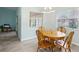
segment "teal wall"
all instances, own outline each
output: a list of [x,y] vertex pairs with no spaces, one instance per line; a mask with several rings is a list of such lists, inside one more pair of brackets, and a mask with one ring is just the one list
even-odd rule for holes
[[11,10],[6,8],[0,7],[0,25],[6,24],[10,24],[14,29],[16,26],[16,11],[15,10]]

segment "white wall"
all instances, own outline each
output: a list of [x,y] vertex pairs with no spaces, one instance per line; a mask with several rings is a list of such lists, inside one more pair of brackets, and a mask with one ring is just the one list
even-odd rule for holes
[[41,8],[35,7],[22,7],[21,10],[21,41],[22,41],[35,38],[36,34],[35,30],[37,29],[35,28],[33,28],[29,27],[30,14],[30,10],[32,12],[39,12],[40,10],[39,9]]
[[51,12],[49,13],[44,13],[43,18],[43,26],[47,28],[56,29],[57,23],[56,16],[55,12]]
[[66,16],[67,18],[73,18],[75,16],[72,17],[72,12],[74,8],[70,8],[64,7],[65,8],[60,7],[62,8],[56,8],[56,19],[61,19],[61,16]]
[[17,34],[19,39],[21,39],[21,8],[17,8],[17,23],[18,21],[17,28]]
[[79,29],[77,30],[75,30],[74,38],[73,39],[73,43],[79,46]]

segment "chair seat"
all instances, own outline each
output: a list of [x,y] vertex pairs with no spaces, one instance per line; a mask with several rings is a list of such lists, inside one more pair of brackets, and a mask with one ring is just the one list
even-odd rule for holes
[[62,40],[58,40],[54,42],[55,45],[61,47],[59,46],[63,47],[63,44],[65,49],[66,47],[66,43],[64,46],[64,41]]
[[46,48],[51,47],[51,43],[49,41],[43,40],[39,42],[39,47],[42,48]]

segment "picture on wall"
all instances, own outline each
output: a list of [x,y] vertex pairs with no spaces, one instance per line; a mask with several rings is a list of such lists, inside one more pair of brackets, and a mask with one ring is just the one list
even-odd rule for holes
[[79,16],[77,9],[69,9],[71,10],[67,9],[69,10],[65,9],[67,10],[58,11],[57,15],[56,13],[57,19],[58,27],[63,26],[64,27],[73,28],[76,29],[74,28],[79,28],[79,19],[78,14]]
[[58,19],[58,26],[62,26],[72,28],[77,28],[78,26],[78,19],[74,18],[70,19]]
[[42,26],[43,18],[43,13],[34,12],[30,12],[30,21],[29,26],[32,27],[37,27]]

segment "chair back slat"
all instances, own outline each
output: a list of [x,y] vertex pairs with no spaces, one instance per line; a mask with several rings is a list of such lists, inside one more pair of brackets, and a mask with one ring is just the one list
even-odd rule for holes
[[57,29],[58,31],[66,33],[66,29],[63,27],[58,27]]
[[73,30],[72,33],[71,31],[65,40],[63,47],[64,45],[65,47],[65,43],[69,49],[72,41],[72,39],[74,34]]
[[39,30],[36,30],[36,34],[38,39],[38,41],[44,40],[44,38],[42,34]]

